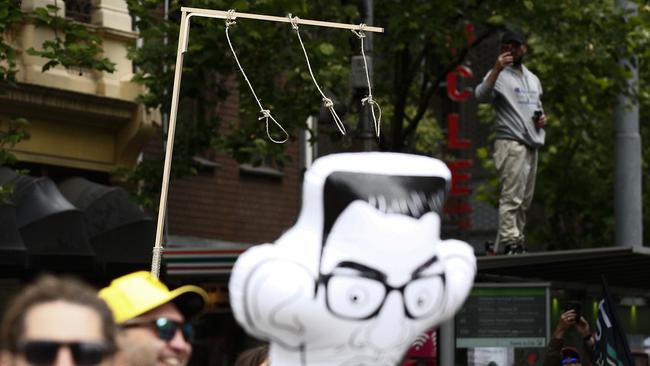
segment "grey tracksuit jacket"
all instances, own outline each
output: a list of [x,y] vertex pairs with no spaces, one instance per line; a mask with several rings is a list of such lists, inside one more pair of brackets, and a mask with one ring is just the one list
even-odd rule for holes
[[485,103],[489,102],[494,105],[496,116],[496,138],[513,140],[518,141],[532,148],[538,148],[544,145],[545,139],[545,132],[543,128],[538,129],[534,126],[533,115],[536,110],[543,111],[540,97],[543,92],[539,78],[522,65],[521,71],[511,67],[506,67],[501,71],[493,88],[486,85],[485,80],[491,71],[485,76],[483,80],[475,89],[475,96],[478,101]]

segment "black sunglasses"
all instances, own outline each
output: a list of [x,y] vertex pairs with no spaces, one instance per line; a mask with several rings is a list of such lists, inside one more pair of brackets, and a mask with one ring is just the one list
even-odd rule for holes
[[148,325],[153,325],[156,329],[158,338],[168,342],[173,339],[178,329],[180,329],[184,338],[188,343],[193,341],[194,337],[194,329],[191,323],[187,322],[180,322],[163,317],[161,317],[151,320],[144,320],[140,321],[136,320],[125,323],[122,327],[130,327]]
[[563,359],[561,363],[564,365],[571,363],[576,363],[578,362],[578,358],[574,357],[567,357]]
[[105,343],[97,342],[63,342],[44,340],[26,340],[17,342],[16,350],[23,355],[30,364],[39,365],[50,365],[55,363],[60,347],[67,347],[71,352],[73,358],[76,365],[85,366],[90,366],[99,364],[105,357],[113,352],[113,347]]

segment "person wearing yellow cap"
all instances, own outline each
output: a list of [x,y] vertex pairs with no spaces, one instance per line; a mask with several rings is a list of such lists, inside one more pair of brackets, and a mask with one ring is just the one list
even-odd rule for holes
[[188,319],[202,311],[207,299],[207,292],[196,286],[188,285],[172,290],[148,272],[140,271],[123,276],[112,281],[109,286],[100,290],[99,295],[109,306],[119,327],[117,338],[118,352],[115,359],[116,366],[186,366],[192,353],[193,328]]

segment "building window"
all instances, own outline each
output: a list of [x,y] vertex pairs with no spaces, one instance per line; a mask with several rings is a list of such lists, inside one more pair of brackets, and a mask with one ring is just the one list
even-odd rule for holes
[[77,21],[85,23],[90,23],[91,17],[91,13],[92,7],[91,0],[64,0],[65,4],[65,14],[66,18],[71,18]]

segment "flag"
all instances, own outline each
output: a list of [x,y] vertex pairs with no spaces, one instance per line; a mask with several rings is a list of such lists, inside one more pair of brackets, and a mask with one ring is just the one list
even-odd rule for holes
[[594,350],[594,360],[596,366],[630,366],[634,365],[634,361],[632,357],[626,336],[617,319],[615,308],[608,291],[606,280],[602,276],[603,294],[599,303],[596,327]]

